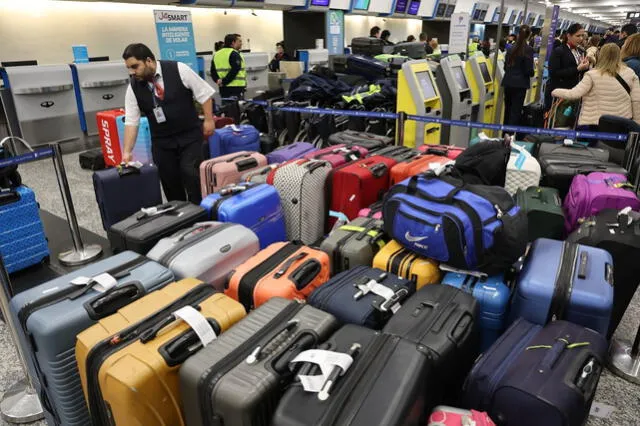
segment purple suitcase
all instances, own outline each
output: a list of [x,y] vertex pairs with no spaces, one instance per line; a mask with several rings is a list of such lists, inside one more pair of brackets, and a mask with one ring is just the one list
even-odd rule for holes
[[283,163],[295,159],[303,158],[307,154],[318,150],[313,144],[305,142],[298,142],[279,148],[266,155],[269,164],[276,163]]
[[585,424],[606,358],[608,345],[604,336],[597,332],[566,321],[556,321],[543,328],[519,318],[476,362],[464,385],[464,406],[480,411],[486,411],[498,425],[537,426],[579,426]]
[[630,206],[634,210],[640,210],[640,202],[632,186],[623,174],[595,172],[587,175],[578,175],[573,178],[569,191],[564,201],[565,221],[565,231],[567,235],[579,227],[579,219],[593,216],[607,208],[619,210]]

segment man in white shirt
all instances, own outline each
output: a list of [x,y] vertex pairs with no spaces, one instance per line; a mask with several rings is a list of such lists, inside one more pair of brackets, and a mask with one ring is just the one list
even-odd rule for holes
[[[149,48],[145,44],[136,43],[126,47],[123,56],[131,78],[125,97],[125,128],[123,161],[128,162],[133,160],[132,153],[137,137],[139,121],[142,114],[148,118],[152,140],[152,154],[159,171],[160,178],[165,195],[168,200],[188,200],[199,205],[201,199],[199,169],[202,158],[202,148],[203,134],[207,137],[213,134],[215,126],[213,119],[213,104],[212,97],[215,91],[189,67],[183,63],[172,61],[157,61]],[[204,126],[200,122],[194,103],[194,98],[202,107],[204,114]]]

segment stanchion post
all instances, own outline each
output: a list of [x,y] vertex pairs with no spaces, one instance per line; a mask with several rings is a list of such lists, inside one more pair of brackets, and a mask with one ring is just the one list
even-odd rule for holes
[[397,132],[397,137],[395,143],[396,146],[404,146],[405,130],[405,125],[407,114],[403,111],[397,112],[397,120],[396,124]]
[[274,116],[272,107],[273,105],[273,101],[271,100],[267,100],[267,121],[268,135],[272,137],[275,137],[275,129]]
[[102,252],[102,247],[96,244],[84,245],[82,241],[79,228],[66,173],[64,166],[61,149],[59,144],[52,144],[53,154],[53,161],[56,174],[67,219],[69,224],[73,245],[73,249],[63,252],[59,254],[59,260],[62,264],[72,266],[85,264],[99,257]]
[[9,308],[9,298],[7,292],[11,287],[7,271],[1,258],[0,259],[0,308],[6,324],[17,351],[20,363],[24,373],[25,379],[18,381],[5,392],[0,403],[0,410],[3,420],[12,423],[28,423],[43,418],[43,409],[28,372],[26,358],[21,346],[14,320]]

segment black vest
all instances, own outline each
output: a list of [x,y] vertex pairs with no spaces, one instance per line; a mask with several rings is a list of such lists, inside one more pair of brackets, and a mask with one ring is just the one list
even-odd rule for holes
[[141,111],[148,119],[152,138],[173,136],[200,127],[200,121],[194,103],[192,91],[184,86],[180,77],[177,62],[162,60],[161,64],[162,70],[162,82],[164,86],[164,100],[157,99],[157,104],[162,107],[166,120],[162,123],[158,123],[153,112],[154,107],[153,96],[147,81],[131,80],[131,85]]

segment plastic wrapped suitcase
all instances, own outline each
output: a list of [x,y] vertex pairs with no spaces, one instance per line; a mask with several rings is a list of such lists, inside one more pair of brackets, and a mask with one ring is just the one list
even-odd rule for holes
[[398,163],[391,169],[390,182],[390,187],[409,177],[428,171],[433,167],[436,167],[450,162],[451,160],[445,156],[431,155],[428,154],[415,157],[408,161]]
[[421,257],[403,247],[395,240],[391,240],[377,253],[373,260],[373,267],[387,271],[390,273],[406,279],[415,281],[417,290],[428,284],[438,284],[441,280],[441,274],[438,263],[432,260]]
[[609,151],[605,149],[589,147],[579,143],[567,144],[562,144],[542,143],[539,147],[537,156],[540,158],[549,155],[561,155],[582,157],[591,159],[596,162],[609,162]]
[[486,412],[500,425],[537,426],[581,426],[586,422],[601,372],[605,365],[608,344],[604,336],[593,330],[565,321],[555,321],[544,327],[530,323],[520,318],[506,331],[491,348],[478,359],[465,383],[464,398],[466,406]]
[[356,161],[367,156],[368,150],[365,148],[358,146],[335,145],[323,149],[306,154],[304,158],[312,160],[321,160],[329,162],[335,168],[349,162]]
[[131,166],[110,168],[106,170],[96,171],[93,175],[93,184],[97,203],[99,208],[104,229],[108,231],[113,225],[127,218],[142,209],[162,204],[162,196],[158,171],[157,167],[152,165],[144,165],[140,168]]
[[605,209],[595,216],[587,218],[576,231],[569,235],[567,241],[606,250],[613,257],[614,271],[614,285],[612,314],[607,338],[611,339],[639,286],[640,266],[640,216],[627,210],[620,211],[612,209]]
[[[342,375],[336,373],[340,367],[330,366],[337,377],[317,393],[305,391],[300,383],[294,383],[283,396],[273,418],[272,426],[329,426],[333,425],[348,426],[367,426],[374,425],[397,426],[423,426],[426,422],[426,414],[433,406],[431,391],[436,387],[424,385],[432,382],[433,365],[426,351],[407,340],[354,325],[345,325],[333,335],[321,349],[348,355],[353,361]],[[299,375],[316,375],[321,372],[314,364],[303,362]]]
[[366,218],[357,218],[347,224],[335,229],[324,239],[320,245],[320,249],[327,253],[331,259],[331,274],[333,275],[339,272],[345,271],[359,265],[363,265],[370,266],[376,253],[387,243],[388,237],[384,234],[382,222],[378,220]]
[[510,323],[521,317],[531,322],[542,325],[554,320],[566,320],[582,326],[590,328],[606,335],[608,331],[613,304],[613,259],[609,253],[601,249],[572,243],[546,239],[538,239],[532,245],[519,275],[510,310]]
[[360,55],[369,56],[373,57],[385,53],[389,53],[394,49],[385,49],[385,46],[383,40],[373,37],[356,37],[351,40],[351,50],[353,55]]
[[95,426],[117,424],[162,425],[184,425],[182,401],[179,390],[179,368],[184,361],[244,317],[245,313],[241,305],[203,282],[190,278],[173,283],[134,302],[79,334],[75,349],[82,385],[91,416],[91,423]]
[[181,230],[169,237],[161,239],[148,253],[147,257],[160,263],[171,269],[178,279],[187,278],[196,278],[214,286],[218,291],[223,291],[227,276],[233,269],[254,255],[259,251],[259,242],[255,233],[246,227],[238,224],[217,222],[200,222],[191,227]]
[[516,144],[511,144],[512,151],[509,159],[505,181],[505,188],[510,195],[514,195],[519,189],[526,189],[530,187],[535,187],[539,186],[541,178],[541,167],[537,160],[525,149]]
[[565,212],[565,231],[567,235],[577,228],[580,220],[594,215],[607,208],[620,210],[629,206],[634,211],[640,210],[640,201],[633,186],[628,181],[626,175],[595,172],[588,175],[579,175],[574,177],[567,195],[564,201],[563,208]]
[[131,250],[141,254],[146,254],[161,239],[169,236],[177,231],[201,221],[206,220],[206,212],[202,207],[183,201],[171,201],[165,204],[145,209],[113,225],[107,232],[109,242],[114,253],[126,250]]
[[382,215],[383,201],[377,201],[370,206],[366,208],[362,209],[358,212],[358,217],[374,218],[375,219],[382,220]]
[[333,171],[330,177],[331,199],[330,210],[345,214],[349,220],[355,219],[361,209],[365,208],[377,201],[381,200],[383,195],[389,188],[390,170],[396,164],[396,160],[376,155],[346,165]]
[[233,124],[215,131],[213,135],[208,138],[210,158],[212,158],[239,152],[256,152],[260,151],[260,136],[258,130],[251,125],[239,125]]
[[428,426],[496,426],[487,413],[474,410],[467,410],[445,406],[436,406],[430,414]]
[[381,156],[395,160],[398,163],[402,162],[409,161],[420,155],[419,151],[415,149],[403,146],[389,146],[375,152],[375,155]]
[[257,152],[242,151],[218,157],[202,162],[200,166],[200,176],[202,199],[227,185],[239,182],[243,174],[258,169],[267,165],[267,160],[265,156]]
[[270,424],[273,413],[286,386],[294,378],[288,363],[304,350],[313,348],[328,338],[338,326],[337,320],[331,315],[304,304],[276,297],[263,304],[209,345],[186,361],[180,371],[180,388],[183,399],[186,424],[190,426],[200,426],[218,424],[241,426],[263,425]]
[[106,167],[103,155],[101,148],[96,148],[79,153],[79,164],[82,169],[95,171],[98,170],[102,170]]
[[97,262],[18,294],[11,301],[11,311],[20,326],[18,331],[22,346],[28,355],[28,369],[44,407],[46,420],[51,425],[85,426],[91,423],[83,395],[74,352],[77,334],[126,305],[151,291],[161,288],[175,279],[173,273],[165,267],[138,254],[129,251]]
[[390,68],[389,63],[367,56],[356,54],[354,54],[347,57],[346,68],[346,72],[349,74],[362,76],[371,81],[375,80],[384,79],[390,75]]
[[564,232],[564,213],[561,200],[557,190],[553,188],[539,187],[530,187],[525,190],[519,189],[515,196],[516,204],[527,214],[528,222],[528,241],[531,242],[539,238],[562,239]]
[[390,137],[377,135],[372,133],[363,132],[351,130],[344,130],[346,131],[337,132],[331,135],[328,141],[330,145],[357,145],[367,149],[370,155],[376,151],[393,144],[394,139]]
[[324,235],[325,225],[328,216],[326,196],[328,177],[332,169],[330,163],[324,161],[306,160],[295,160],[272,171],[268,178],[267,182],[273,185],[279,193],[285,216],[288,240],[292,241],[299,240],[306,244],[311,244],[316,242]]
[[439,403],[455,403],[465,378],[479,352],[478,315],[478,303],[472,296],[450,286],[442,285],[428,285],[423,287],[403,303],[402,307],[391,318],[383,329],[383,333],[399,336],[414,343],[425,347],[434,363],[436,373],[430,383],[438,383],[437,396]]
[[281,147],[267,154],[267,159],[269,164],[280,163],[296,159],[306,158],[307,154],[318,151],[316,147],[310,143],[304,142],[297,142],[292,144]]
[[506,282],[503,274],[494,275],[489,277],[484,274],[467,273],[457,272],[448,272],[442,279],[442,284],[454,287],[472,295],[478,302],[478,322],[480,333],[481,343],[480,350],[483,352],[489,348],[497,339],[505,329],[511,291],[510,286]]
[[272,243],[286,240],[286,224],[279,194],[273,186],[264,184],[245,183],[234,184],[204,198],[200,205],[208,211],[210,220],[231,223],[236,223],[250,228],[258,237],[260,244],[260,248],[264,248]]
[[305,300],[316,288],[324,284],[330,278],[330,259],[324,252],[310,247],[291,242],[273,244],[247,260],[233,270],[229,276],[225,289],[226,294],[243,304],[247,311],[259,306],[274,297]]
[[33,191],[24,185],[16,188],[7,190],[0,190],[0,254],[3,258],[5,267],[8,273],[13,273],[39,263],[43,261],[49,257],[48,243],[40,217],[38,204]]
[[463,152],[465,148],[449,145],[435,145],[425,144],[418,147],[417,149],[424,154],[433,155],[437,155],[444,156],[450,159],[454,160]]
[[308,299],[309,304],[333,315],[342,323],[359,325],[378,330],[382,328],[391,317],[401,306],[408,297],[415,293],[416,285],[414,281],[404,279],[379,269],[361,265],[335,275],[326,283],[314,291]]

